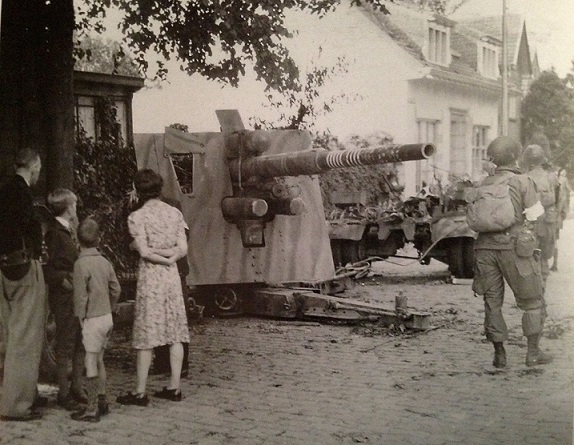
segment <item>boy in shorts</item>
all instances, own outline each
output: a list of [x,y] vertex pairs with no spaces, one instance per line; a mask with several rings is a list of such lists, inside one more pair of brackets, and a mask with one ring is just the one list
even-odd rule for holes
[[108,404],[106,398],[106,372],[104,364],[104,351],[113,327],[112,313],[115,309],[121,290],[117,277],[110,262],[101,255],[97,248],[100,237],[100,231],[97,223],[92,219],[88,218],[81,223],[78,229],[78,239],[80,246],[79,256],[74,265],[73,283],[74,287],[74,302],[75,314],[79,318],[82,329],[82,341],[86,352],[85,359],[86,375],[85,384],[87,393],[88,403],[85,408],[75,412],[71,416],[73,420],[93,422],[99,422],[100,416],[109,413]]

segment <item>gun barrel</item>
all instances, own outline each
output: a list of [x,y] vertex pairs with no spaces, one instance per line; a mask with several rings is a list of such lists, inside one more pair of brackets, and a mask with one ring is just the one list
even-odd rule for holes
[[249,157],[244,159],[238,158],[230,159],[230,171],[233,181],[241,181],[253,177],[269,178],[273,177],[307,175],[319,174],[332,169],[372,165],[427,159],[435,153],[435,146],[431,144],[420,143],[421,144],[390,145],[392,146],[365,149],[343,150],[336,151],[314,150]]

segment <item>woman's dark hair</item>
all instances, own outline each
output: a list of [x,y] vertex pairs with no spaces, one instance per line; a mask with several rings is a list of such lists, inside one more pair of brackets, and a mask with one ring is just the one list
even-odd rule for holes
[[144,202],[150,199],[157,198],[161,195],[163,184],[163,178],[157,173],[150,169],[142,169],[136,172],[134,179],[134,185],[140,201]]

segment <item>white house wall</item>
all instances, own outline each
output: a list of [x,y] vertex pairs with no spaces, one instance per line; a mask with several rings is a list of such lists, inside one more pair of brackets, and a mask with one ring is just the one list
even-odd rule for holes
[[349,103],[340,102],[334,106],[334,111],[317,119],[316,125],[318,129],[327,128],[342,139],[353,134],[366,135],[379,131],[384,131],[392,135],[398,143],[414,142],[416,137],[410,130],[408,119],[407,95],[408,87],[406,79],[421,76],[422,64],[411,56],[373,22],[358,7],[349,8],[350,2],[344,2],[337,10],[321,19],[305,14],[295,14],[289,19],[300,32],[289,45],[295,60],[309,60],[318,53],[318,47],[324,48],[317,64],[334,63],[338,57],[344,57],[349,64],[347,73],[340,73],[329,82],[329,88],[324,92],[325,96],[342,92],[350,99]]
[[[419,81],[413,81],[409,92],[411,115],[409,120],[416,130],[417,121],[421,119],[438,120],[438,132],[436,141],[437,151],[435,157],[435,173],[445,184],[449,179],[451,153],[450,149],[451,145],[450,128],[451,110],[466,111],[467,121],[466,131],[465,172],[470,178],[472,166],[472,134],[473,126],[478,125],[490,127],[489,132],[489,139],[496,137],[498,125],[498,95],[491,91],[471,86],[463,86],[459,84],[430,79]],[[406,176],[415,178],[416,164],[407,164],[405,168]],[[416,184],[408,182],[404,193],[408,196],[416,193]]]

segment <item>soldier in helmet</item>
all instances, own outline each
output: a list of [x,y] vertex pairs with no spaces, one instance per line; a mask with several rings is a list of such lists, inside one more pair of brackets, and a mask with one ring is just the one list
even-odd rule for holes
[[541,261],[541,269],[544,287],[549,273],[549,267],[548,262],[554,255],[556,229],[558,222],[558,217],[556,207],[556,192],[559,188],[559,184],[557,176],[553,170],[548,170],[543,167],[547,162],[546,151],[540,145],[532,144],[525,149],[523,155],[524,164],[527,169],[527,174],[535,183],[540,202],[544,208],[544,214],[538,218],[536,226],[536,233],[538,237]]
[[479,232],[475,245],[474,281],[472,286],[475,296],[483,296],[485,307],[485,332],[487,339],[494,345],[494,358],[493,365],[498,368],[506,367],[506,355],[504,344],[508,336],[507,328],[502,312],[505,284],[505,280],[514,293],[517,305],[524,313],[522,319],[523,334],[527,337],[528,348],[526,358],[526,366],[532,366],[552,362],[552,357],[542,352],[539,347],[545,316],[545,306],[539,262],[534,254],[536,239],[530,232],[532,247],[529,251],[523,248],[517,250],[517,240],[530,221],[534,221],[542,212],[533,181],[518,171],[517,164],[522,148],[518,141],[506,136],[500,136],[492,141],[487,148],[487,154],[496,167],[494,174],[483,179],[481,186],[503,183],[509,185],[506,189],[508,198],[513,205],[507,206],[512,222],[510,226],[504,230]]

